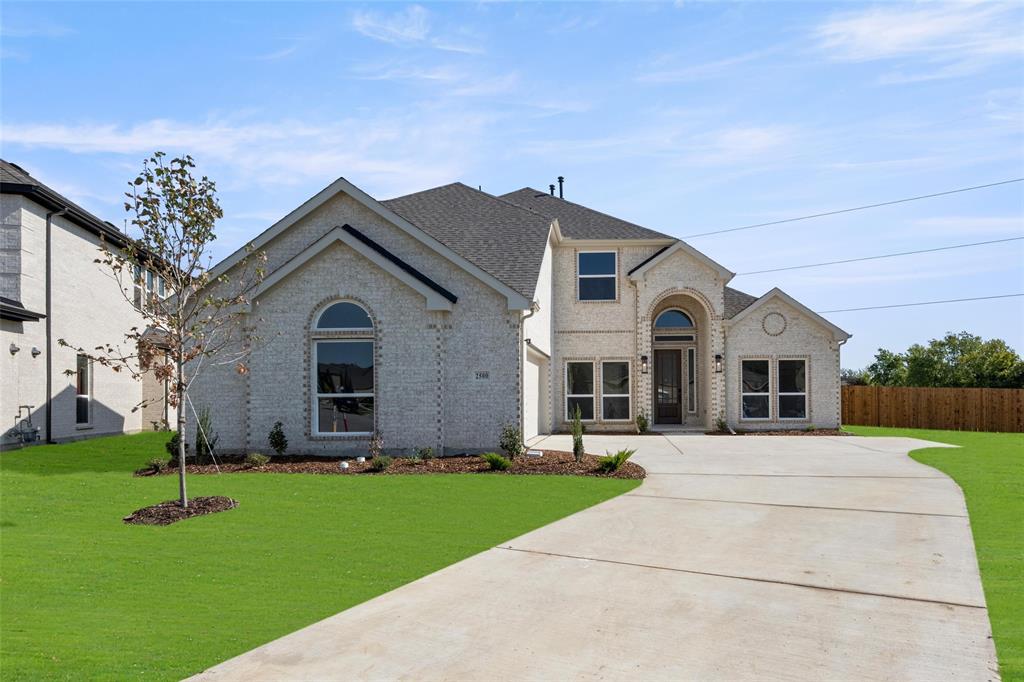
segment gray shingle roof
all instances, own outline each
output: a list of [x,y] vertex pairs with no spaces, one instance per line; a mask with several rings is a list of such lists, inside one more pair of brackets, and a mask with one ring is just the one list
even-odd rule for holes
[[381,203],[516,291],[532,300],[539,274],[551,221],[549,217],[460,183],[454,183],[432,189],[388,200]]
[[724,289],[724,316],[727,320],[732,318],[748,307],[759,298],[727,286]]
[[563,236],[572,239],[675,239],[675,238],[640,226],[528,187],[501,196],[501,198],[549,217],[557,219]]

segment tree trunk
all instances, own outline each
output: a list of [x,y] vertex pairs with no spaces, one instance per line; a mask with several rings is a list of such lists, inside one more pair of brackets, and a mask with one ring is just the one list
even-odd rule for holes
[[179,491],[180,503],[183,508],[188,508],[188,502],[186,488],[186,462],[185,421],[185,391],[184,387],[182,363],[179,356],[176,365],[176,383],[175,390],[177,394],[177,431],[179,436],[178,449],[179,475]]

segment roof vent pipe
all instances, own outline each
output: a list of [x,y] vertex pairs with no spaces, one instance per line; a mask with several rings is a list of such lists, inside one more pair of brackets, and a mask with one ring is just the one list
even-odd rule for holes
[[564,176],[558,176],[557,181],[558,181],[559,193],[559,198],[564,198],[563,191]]
[[554,183],[549,185],[550,195],[553,197],[555,194],[555,187]]

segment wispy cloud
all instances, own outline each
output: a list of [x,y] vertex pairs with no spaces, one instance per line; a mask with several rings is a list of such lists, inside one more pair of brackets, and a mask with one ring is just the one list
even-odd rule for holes
[[678,55],[663,55],[657,58],[645,67],[645,72],[636,77],[637,82],[650,83],[672,83],[691,82],[719,77],[738,66],[759,60],[771,54],[777,50],[758,50],[704,63],[679,63],[685,59]]
[[36,20],[29,22],[4,19],[0,25],[0,37],[9,38],[62,38],[75,32],[69,27],[45,21]]
[[880,60],[923,60],[927,68],[922,69],[920,63],[882,76],[879,82],[893,84],[960,77],[972,74],[997,60],[1024,54],[1024,42],[1020,38],[1021,6],[1007,3],[930,3],[919,5],[889,5],[835,14],[815,29],[819,46],[837,61],[862,62]]
[[352,27],[361,34],[372,39],[398,46],[409,47],[427,47],[447,51],[474,54],[483,52],[482,48],[477,45],[466,42],[453,35],[438,35],[432,31],[429,10],[419,5],[412,5],[400,11],[389,13],[362,11],[355,12],[352,17]]
[[296,53],[299,48],[299,45],[292,45],[280,49],[265,53],[262,53],[249,58],[255,61],[276,61],[284,59]]

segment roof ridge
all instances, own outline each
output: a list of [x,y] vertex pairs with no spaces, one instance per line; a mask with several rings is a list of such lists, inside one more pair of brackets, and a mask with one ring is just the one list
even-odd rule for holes
[[[489,197],[514,208],[531,213],[550,222],[558,219],[539,212],[533,209],[504,199],[503,196],[495,195],[485,192],[482,190],[466,186],[471,190],[479,192]],[[464,184],[460,182],[455,184]]]
[[621,222],[646,231],[655,233],[664,238],[680,241],[679,238],[659,232],[659,231],[610,214],[579,203],[568,200],[563,197],[555,196],[528,186],[508,193],[502,196],[506,196],[527,190],[534,192],[541,196],[559,200],[576,207],[596,213],[607,218]]
[[405,199],[436,190],[459,185],[467,186],[465,184],[459,181],[455,181],[434,187],[421,190],[407,194],[405,194],[394,197],[378,200],[382,203],[385,203],[400,199]]

